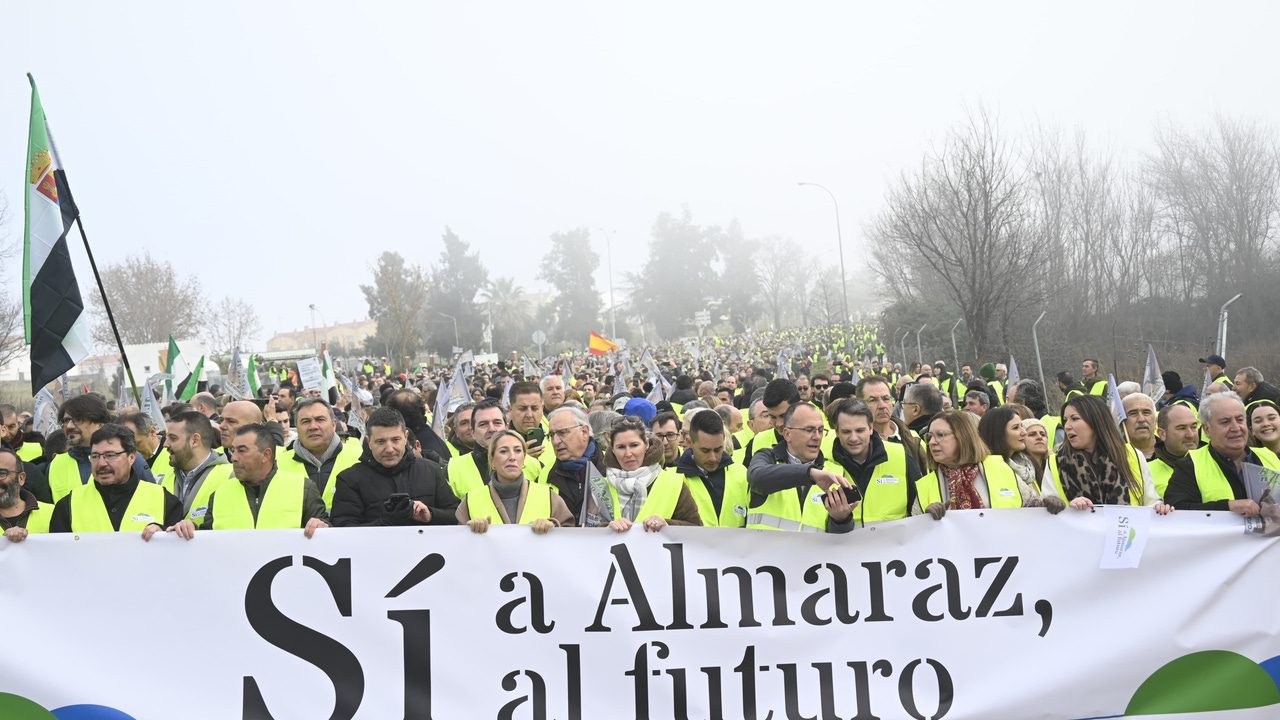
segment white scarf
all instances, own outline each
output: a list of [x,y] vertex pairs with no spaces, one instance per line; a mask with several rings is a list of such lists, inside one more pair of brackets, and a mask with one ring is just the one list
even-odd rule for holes
[[615,468],[607,468],[607,480],[617,491],[620,508],[615,509],[614,518],[624,517],[630,520],[635,520],[647,497],[648,488],[662,471],[661,465],[655,464],[641,467],[633,471],[627,471]]

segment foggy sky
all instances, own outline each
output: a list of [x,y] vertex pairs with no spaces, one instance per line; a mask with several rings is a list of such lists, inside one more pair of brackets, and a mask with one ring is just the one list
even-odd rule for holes
[[[198,271],[211,301],[231,293],[256,304],[263,327],[258,348],[276,331],[308,327],[312,302],[329,324],[364,317],[368,309],[359,290],[381,250],[397,250],[415,262],[434,262],[446,224],[480,252],[492,276],[514,276],[529,293],[546,291],[535,271],[553,232],[591,227],[602,259],[597,285],[607,300],[603,227],[613,232],[615,289],[621,303],[624,272],[642,263],[649,230],[658,213],[688,206],[699,224],[741,223],[748,236],[789,236],[836,262],[831,200],[797,181],[824,183],[839,197],[851,286],[866,276],[863,233],[891,182],[972,108],[985,105],[1010,130],[1040,124],[1085,131],[1097,147],[1140,158],[1156,122],[1204,125],[1217,113],[1276,123],[1280,75],[1273,38],[1280,14],[1273,3],[837,3],[647,2],[620,8],[611,3],[444,3],[222,2],[39,3],[26,0],[0,5],[0,188],[10,205],[4,236],[20,241],[29,95],[25,72],[33,73],[100,266],[146,250],[185,272]],[[3,270],[4,292],[20,293],[20,263],[8,260]],[[82,249],[74,246],[84,292],[91,283]]]

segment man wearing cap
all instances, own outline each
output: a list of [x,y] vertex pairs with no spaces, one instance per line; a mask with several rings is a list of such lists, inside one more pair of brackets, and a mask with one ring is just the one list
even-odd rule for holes
[[1225,358],[1221,355],[1213,354],[1204,358],[1200,358],[1199,362],[1205,366],[1209,374],[1210,380],[1210,384],[1216,383],[1220,383],[1225,386],[1227,390],[1234,390],[1234,385],[1231,379],[1227,376],[1225,372],[1227,365]]

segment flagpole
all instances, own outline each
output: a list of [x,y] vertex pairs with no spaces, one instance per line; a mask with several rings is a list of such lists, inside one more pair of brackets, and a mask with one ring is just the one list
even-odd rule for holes
[[[122,362],[127,374],[135,401],[141,409],[141,397],[110,306],[99,271],[85,232],[78,206],[71,194],[69,180],[64,183],[69,202],[75,213],[75,223],[84,245],[114,338],[121,355]],[[46,117],[45,129],[49,139],[50,149],[58,168],[66,178],[67,169],[60,158],[52,131]],[[28,77],[34,88],[34,78],[28,73]]]

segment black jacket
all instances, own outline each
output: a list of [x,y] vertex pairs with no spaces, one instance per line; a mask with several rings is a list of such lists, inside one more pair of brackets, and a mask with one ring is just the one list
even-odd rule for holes
[[390,507],[387,502],[393,494],[402,493],[427,505],[431,514],[430,525],[457,525],[455,511],[460,502],[452,493],[443,467],[430,459],[416,457],[409,451],[395,467],[387,468],[380,464],[366,445],[359,462],[338,475],[330,516],[334,527],[352,526],[419,525],[411,516],[411,502],[402,502]]
[[1280,389],[1268,382],[1262,382],[1243,400],[1246,406],[1254,402],[1262,400],[1269,400],[1280,406]]
[[[1193,459],[1189,453],[1176,462],[1163,498],[1164,502],[1180,510],[1225,511],[1229,509],[1229,500],[1204,502],[1195,474]],[[1235,464],[1210,447],[1210,454],[1224,474],[1231,488],[1235,499],[1247,499],[1248,495],[1243,481],[1236,472]],[[1246,452],[1243,462],[1261,465],[1261,463],[1251,449]]]

